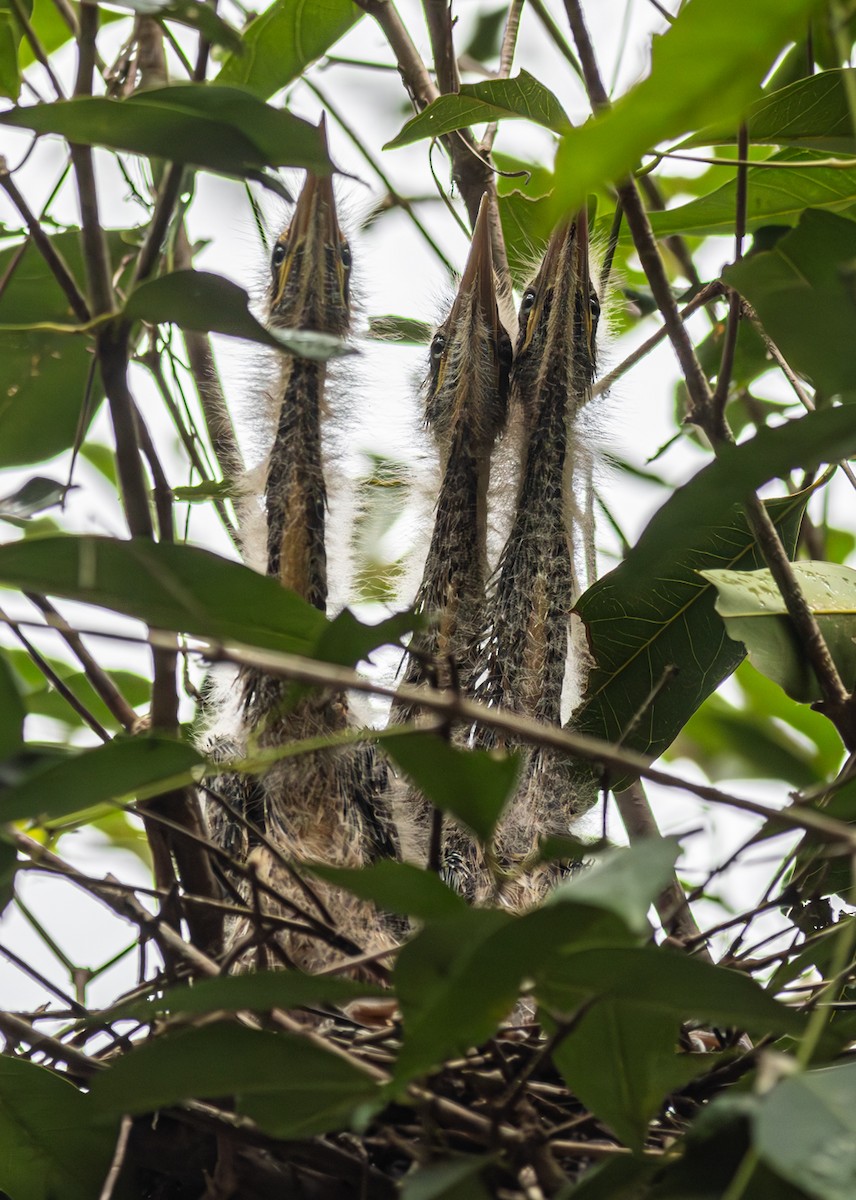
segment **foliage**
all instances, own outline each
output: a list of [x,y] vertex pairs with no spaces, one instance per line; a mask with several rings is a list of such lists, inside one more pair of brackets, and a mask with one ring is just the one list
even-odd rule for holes
[[[628,7],[623,37],[588,36],[578,0],[458,4],[406,1],[403,21],[388,0],[274,0],[258,15],[236,4],[126,0],[122,13],[58,0],[0,0],[0,118],[13,148],[0,165],[0,523],[0,820],[1,957],[39,998],[0,1013],[0,1194],[10,1199],[350,1195],[428,1200],[497,1196],[844,1200],[856,1182],[852,876],[856,795],[845,757],[856,749],[854,527],[838,527],[852,506],[856,228],[856,15],[844,0],[706,0]],[[366,275],[382,245],[417,291],[409,254],[446,285],[464,262],[455,222],[472,225],[484,191],[497,206],[495,265],[519,295],[557,222],[585,210],[604,257],[593,277],[619,337],[590,399],[591,408],[667,337],[681,368],[670,441],[657,447],[659,412],[610,481],[593,473],[585,504],[599,515],[599,559],[573,609],[592,664],[564,727],[476,703],[452,669],[450,687],[424,686],[424,718],[396,704],[387,728],[315,725],[279,745],[263,724],[242,753],[211,724],[213,664],[282,681],[277,722],[331,695],[343,713],[347,689],[390,696],[383,655],[425,624],[398,587],[413,574],[397,541],[409,466],[369,445],[354,524],[355,588],[364,607],[332,617],[237,559],[249,508],[241,467],[268,431],[237,436],[222,397],[264,390],[262,374],[220,378],[221,337],[343,373],[370,355],[424,355],[433,330],[428,311],[370,315],[359,338],[268,325],[226,256],[196,237],[197,219],[231,205],[249,230],[269,197],[291,198],[296,167],[323,179],[351,165],[369,172],[374,206],[363,222]],[[400,771],[399,791],[425,797],[433,832],[430,862],[381,860],[363,868],[278,854],[291,899],[272,914],[258,852],[267,835],[246,818],[242,847],[210,835],[204,801],[219,789],[260,807],[253,788],[295,759],[340,751],[363,771]],[[504,815],[540,770],[551,787],[602,791],[602,838],[575,824],[511,869],[499,861]],[[472,906],[433,852],[446,821],[474,836],[492,896]],[[399,944],[374,955],[335,923],[322,897],[347,893],[385,914]],[[81,894],[111,915],[120,950],[92,941],[86,966],[66,953],[63,921]],[[282,928],[327,948],[333,965],[318,973],[257,969]],[[653,52],[641,82],[621,62],[632,43]],[[514,902],[531,877],[555,884],[531,905]],[[605,88],[596,62],[616,53],[618,87]],[[350,117],[356,90],[373,115],[367,130]],[[234,954],[228,931],[247,927],[249,941]],[[37,888],[50,881],[47,918]],[[76,850],[98,848],[97,868]]]

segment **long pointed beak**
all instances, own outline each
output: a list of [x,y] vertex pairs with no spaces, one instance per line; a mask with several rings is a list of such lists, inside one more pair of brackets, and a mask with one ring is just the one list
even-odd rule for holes
[[449,325],[453,328],[470,297],[475,300],[489,329],[498,335],[501,325],[498,308],[492,254],[489,203],[488,194],[483,194],[476,221],[469,255],[449,318]]
[[594,327],[592,314],[587,215],[584,209],[574,220],[562,222],[554,231],[549,242],[539,271],[528,292],[533,293],[531,309],[525,313],[517,353],[519,357],[530,347],[537,332],[544,322],[548,323],[547,330],[541,329],[544,354],[550,353],[547,343],[553,337],[567,338],[567,320],[575,322],[580,317],[589,353],[593,352]]
[[[350,261],[346,241],[338,222],[332,177],[308,172],[298,198],[290,224],[277,241],[274,259],[274,274],[269,311],[273,322],[287,322],[300,327],[313,327],[324,315],[318,312],[295,312],[293,297],[316,295],[320,303],[338,294],[341,308],[348,309],[348,278]],[[326,132],[323,118],[319,129],[326,145]],[[335,272],[335,279],[327,279],[331,270]]]

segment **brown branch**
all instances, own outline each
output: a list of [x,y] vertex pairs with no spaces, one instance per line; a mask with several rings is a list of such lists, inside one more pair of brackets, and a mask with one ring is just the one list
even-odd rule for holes
[[[668,329],[664,325],[652,335],[612,370],[595,383],[591,392],[591,399],[609,390],[617,380],[644,358],[668,336]],[[723,295],[726,289],[722,281],[716,280],[708,284],[679,311],[679,318],[685,322],[692,314],[718,297]]]
[[16,186],[4,159],[0,158],[0,185],[19,212],[27,227],[33,242],[48,266],[68,300],[74,314],[81,323],[89,322],[91,316],[88,305],[66,263],[55,247],[52,240],[44,231],[39,221],[31,211]]
[[19,624],[0,610],[0,617],[13,631],[34,664],[44,676],[47,681],[89,727],[105,742],[110,741],[110,736],[100,723],[58,675],[22,631]]
[[818,706],[835,725],[849,751],[856,749],[856,711],[852,697],[844,686],[814,614],[808,604],[769,513],[758,497],[753,495],[745,503],[746,512],[761,553],[780,591],[799,642],[814,672],[823,695],[823,702]]
[[[709,409],[711,389],[680,316],[651,226],[649,218],[634,180],[630,177],[617,185],[617,190],[638,255],[685,379],[691,405],[690,420],[696,421],[699,414],[705,415]],[[586,85],[594,110],[602,109],[609,106],[609,99],[603,85],[579,0],[563,0],[582,65]]]
[[[446,689],[433,689],[424,685],[391,687],[368,679],[354,670],[275,651],[261,651],[243,644],[218,642],[203,638],[194,638],[194,647],[182,646],[179,653],[200,655],[208,662],[231,662],[308,685],[399,699],[402,705],[422,708],[466,725],[479,724],[510,736],[511,740],[549,747],[567,755],[623,773],[635,775],[665,787],[681,789],[701,799],[782,823],[793,828],[810,829],[822,838],[856,848],[856,832],[842,822],[797,804],[778,809],[725,793],[712,786],[677,777],[653,766],[649,758],[588,735],[572,732],[499,708],[493,708],[458,696]],[[113,640],[166,646],[172,644],[172,635],[153,630],[142,636],[98,630],[77,631]],[[381,732],[366,730],[365,737],[379,740],[396,734],[396,730]],[[313,750],[318,748],[316,739],[310,739]],[[410,725],[400,730],[411,732]]]
[[20,0],[11,0],[11,5],[14,15],[35,58],[44,69],[54,90],[57,99],[61,100],[65,98],[62,88],[53,70],[46,52],[33,27],[26,10]]
[[[675,875],[671,881],[655,900],[655,907],[667,933],[683,946],[701,940],[702,936],[691,910],[686,895]],[[615,794],[615,801],[631,843],[646,838],[658,838],[662,836],[642,784],[637,781],[624,790]],[[703,945],[696,956],[712,961],[707,949]]]
[[460,82],[457,67],[453,36],[451,4],[449,0],[422,0],[425,16],[431,42],[435,73],[439,90],[443,94],[455,93],[459,90]]
[[43,613],[50,627],[55,628],[78,660],[88,681],[110,712],[126,731],[132,731],[139,725],[140,719],[138,715],[125,699],[109,675],[96,661],[86,648],[78,634],[67,623],[55,607],[44,597],[36,593],[25,592],[26,597]]

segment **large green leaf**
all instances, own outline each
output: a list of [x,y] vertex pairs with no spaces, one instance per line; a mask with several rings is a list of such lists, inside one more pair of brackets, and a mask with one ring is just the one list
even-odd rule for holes
[[569,128],[569,121],[555,95],[527,71],[521,70],[516,77],[462,85],[458,93],[441,95],[419,114],[406,123],[397,136],[386,145],[384,149],[393,149],[427,138],[435,138],[473,124],[513,118],[526,119],[558,132],[563,132]]
[[287,165],[308,168],[324,175],[331,169],[323,136],[317,128],[285,111],[274,109],[240,88],[191,83],[148,89],[123,100],[88,97],[12,109],[0,114],[0,123],[63,136],[75,142],[156,157],[165,157],[240,179],[253,178],[267,184],[276,182],[266,169]]
[[856,1190],[856,1064],[848,1063],[803,1073],[782,1081],[766,1095],[762,1097],[754,1123],[754,1144],[764,1161],[778,1173],[817,1200],[850,1200]]
[[678,1020],[703,1019],[756,1032],[788,1033],[798,1037],[805,1030],[806,1017],[800,1012],[781,1004],[746,974],[714,965],[664,947],[646,946],[560,948],[544,967],[535,988],[539,1000],[556,1011],[571,1012],[585,999],[606,998],[630,1002]]
[[[614,742],[642,715],[623,743],[643,753],[660,754],[705,697],[736,667],[743,655],[726,638],[713,606],[713,593],[696,571],[725,567],[755,568],[761,565],[745,519],[735,502],[773,477],[781,477],[797,467],[812,468],[856,451],[856,427],[849,406],[815,412],[774,429],[765,429],[740,446],[724,448],[719,458],[677,491],[656,514],[625,561],[586,592],[576,606],[586,625],[596,662],[583,703],[571,719],[574,728]],[[806,494],[770,502],[770,513],[789,545],[793,546]],[[681,666],[677,676],[670,673],[674,665]]]
[[[783,598],[768,569],[753,570],[708,570],[701,573],[717,590],[716,611],[722,618],[730,638],[744,645],[751,661],[760,672],[776,682],[794,699],[807,704],[821,699],[823,695],[814,673],[794,634]],[[856,682],[856,571],[845,566],[822,562],[792,563],[792,570],[815,617],[846,689],[851,692]]]
[[99,747],[69,756],[59,763],[42,767],[15,785],[4,789],[0,798],[0,819],[7,822],[30,818],[63,816],[105,803],[132,799],[140,793],[148,796],[191,782],[193,769],[204,761],[196,750],[188,744],[159,737],[120,737]]
[[93,1101],[55,1072],[21,1059],[3,1055],[0,1059],[0,1188],[14,1200],[88,1200],[99,1195],[114,1152],[118,1120],[96,1123]]
[[91,1092],[94,1110],[105,1114],[142,1113],[194,1098],[234,1096],[237,1112],[254,1120],[262,1130],[278,1138],[297,1138],[349,1127],[354,1111],[376,1098],[378,1086],[355,1066],[299,1036],[253,1030],[234,1024],[223,1023],[157,1038],[125,1054],[111,1068],[93,1079]]
[[796,229],[782,237],[771,251],[754,254],[726,268],[722,278],[750,301],[768,332],[793,367],[807,375],[824,392],[831,395],[856,389],[856,368],[852,348],[856,324],[856,293],[853,264],[856,259],[856,223],[828,212],[809,210],[803,214]]
[[[93,360],[85,337],[34,329],[16,332],[0,329],[0,467],[36,463],[67,449],[73,442],[81,413]],[[0,326],[23,325],[45,322],[66,325],[76,320],[66,297],[39,251],[30,242],[21,253],[19,244],[0,251],[0,277],[7,282],[0,295]],[[85,276],[79,233],[72,231],[53,235],[50,240],[55,251],[64,260],[81,287]],[[108,231],[107,238],[114,270],[128,247],[124,242],[125,231]],[[102,396],[97,375],[93,383],[92,412]]]
[[157,628],[185,632],[214,639],[237,640],[261,647],[308,655],[327,624],[323,615],[295,594],[281,587],[276,580],[263,576],[239,564],[194,547],[151,542],[143,538],[124,541],[92,536],[37,538],[0,547],[0,580],[5,585],[84,601],[137,618]]
[[[749,142],[778,145],[794,145],[822,151],[825,156],[856,152],[851,112],[847,92],[848,80],[856,79],[856,69],[846,68],[818,72],[768,94],[751,105],[746,115]],[[695,145],[736,144],[736,126],[728,130],[703,129],[692,141]]]
[[[670,505],[678,506],[683,498],[679,491],[652,520],[638,546],[619,566],[592,586],[575,606],[585,624],[596,665],[588,679],[583,704],[571,718],[573,728],[657,756],[667,748],[696,709],[738,665],[744,655],[741,648],[725,636],[714,608],[714,592],[697,573],[707,565],[756,567],[762,562],[742,511],[736,507],[718,520],[703,507],[692,508],[695,546],[667,549],[655,557],[648,554],[646,540],[658,538],[657,521]],[[808,493],[767,503],[769,512],[789,548],[794,547]],[[619,789],[630,780],[623,776],[610,780],[610,785]],[[642,719],[631,728],[633,721],[642,712]]]
[[[794,225],[807,208],[824,209],[833,212],[847,212],[856,205],[856,168],[853,172],[815,166],[822,155],[809,152],[786,151],[772,157],[768,162],[787,164],[780,169],[769,167],[751,167],[747,172],[747,198],[746,227],[751,231],[768,224]],[[658,237],[680,234],[733,234],[736,209],[736,182],[731,180],[708,194],[681,206],[650,214],[652,228]],[[795,167],[796,162],[805,164],[805,170]],[[625,229],[622,236],[629,237],[629,232]]]
[[352,352],[341,339],[329,334],[308,330],[267,330],[250,312],[248,295],[243,288],[217,274],[190,270],[182,270],[165,275],[143,284],[132,293],[125,306],[125,316],[152,324],[175,323],[183,329],[209,331],[250,340],[308,358],[324,361],[334,356]]
[[735,123],[758,95],[762,80],[784,45],[798,32],[814,8],[819,7],[817,0],[754,0],[749,6],[742,0],[696,0],[685,6],[667,32],[653,42],[651,75],[600,116],[563,137],[556,163],[557,211],[577,211],[585,201],[587,194],[603,183],[618,180],[633,170],[642,156],[660,143],[714,122]]
[[758,673],[747,659],[740,664],[733,677],[741,693],[741,704],[732,704],[719,693],[711,695],[685,725],[669,751],[669,757],[687,757],[697,764],[713,782],[734,780],[738,778],[763,778],[783,780],[795,788],[809,787],[829,779],[839,768],[842,756],[841,740],[831,722],[820,714],[789,699],[778,686]]
[[220,84],[243,86],[261,98],[266,99],[301,75],[310,64],[329,50],[363,15],[352,0],[314,0],[310,6],[303,0],[275,0],[264,12],[254,17],[243,36],[244,53],[240,56],[227,55],[217,78]]
[[678,848],[672,840],[653,840],[601,856],[590,870],[556,889],[544,905],[517,919],[501,909],[467,910],[446,919],[432,921],[399,952],[393,981],[402,1011],[405,1038],[395,1071],[399,1080],[423,1073],[450,1055],[486,1040],[512,1009],[523,979],[538,978],[562,947],[594,945],[627,945],[651,933],[646,915],[652,900],[671,877]]
[[713,1067],[708,1055],[677,1054],[678,1019],[672,1015],[654,1011],[632,1001],[608,998],[596,1004],[586,1012],[570,1036],[562,1040],[553,1053],[553,1058],[574,1096],[610,1127],[623,1142],[639,1153],[643,1148],[649,1123],[660,1109],[667,1093]]
[[483,842],[490,841],[503,810],[514,791],[519,774],[520,763],[514,755],[500,755],[485,751],[461,749],[450,744],[436,734],[415,732],[387,739],[385,745],[386,752],[433,804],[442,811],[450,813],[463,823]]

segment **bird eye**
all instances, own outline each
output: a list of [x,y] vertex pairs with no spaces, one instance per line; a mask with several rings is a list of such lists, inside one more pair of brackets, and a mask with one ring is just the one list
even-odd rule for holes
[[534,307],[536,296],[534,289],[529,288],[524,292],[520,310],[523,315],[528,314]]
[[431,358],[438,361],[441,358],[446,347],[446,337],[441,333],[437,333],[432,341],[430,350]]
[[601,312],[601,308],[599,300],[596,293],[592,292],[590,296],[590,310],[592,318],[596,320],[599,316]]
[[343,266],[346,270],[350,270],[352,263],[352,256],[350,248],[347,242],[342,242],[340,249],[340,259]]
[[286,256],[286,248],[284,243],[278,242],[274,248],[272,258],[272,265],[274,270],[277,270],[282,264]]

